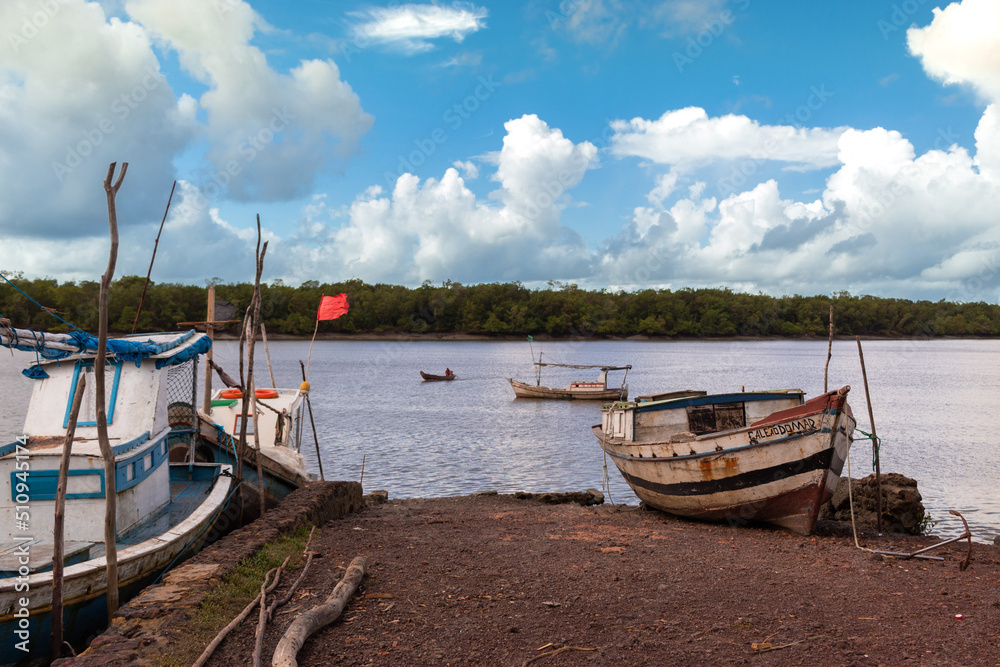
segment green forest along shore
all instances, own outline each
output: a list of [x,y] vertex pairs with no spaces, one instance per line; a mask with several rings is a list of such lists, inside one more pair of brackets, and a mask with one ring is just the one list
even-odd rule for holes
[[[319,322],[319,335],[436,334],[442,336],[504,337],[518,335],[547,335],[554,338],[620,338],[632,336],[687,338],[796,337],[827,337],[831,305],[834,310],[835,336],[916,337],[1000,337],[1000,306],[994,304],[918,301],[851,295],[845,292],[814,296],[773,296],[735,292],[728,289],[647,289],[633,292],[579,289],[576,285],[551,282],[546,289],[530,289],[518,282],[469,285],[447,282],[436,286],[426,282],[418,288],[351,281],[330,284],[308,281],[295,288],[276,281],[262,285],[261,315],[270,336],[311,336],[321,295],[347,294],[351,311],[336,320]],[[0,284],[0,317],[9,318],[14,327],[55,330],[66,327],[26,298],[25,294],[83,330],[96,330],[99,282],[59,282],[53,279],[25,279],[16,273]],[[138,325],[139,332],[177,330],[178,323],[204,321],[208,288],[183,284],[149,283]],[[114,282],[111,292],[108,321],[112,331],[128,333],[132,328],[146,279],[128,275]],[[217,301],[229,302],[236,308],[232,319],[241,319],[253,294],[253,284],[213,284]],[[238,335],[239,324],[232,324],[230,333]]]

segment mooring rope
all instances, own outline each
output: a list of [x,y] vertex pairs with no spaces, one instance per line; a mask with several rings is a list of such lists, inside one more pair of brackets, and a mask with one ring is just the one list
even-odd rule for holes
[[877,553],[875,550],[860,546],[857,535],[856,529],[852,490],[853,486],[851,475],[850,455],[850,451],[848,447],[846,459],[848,468],[848,475],[847,479],[848,483],[849,503],[850,508],[852,529],[855,545],[858,549],[872,553]]
[[871,433],[869,433],[857,428],[854,430],[861,433],[866,437],[860,439],[867,439],[873,441],[873,455],[872,466],[873,470],[878,469],[881,441],[880,437]]

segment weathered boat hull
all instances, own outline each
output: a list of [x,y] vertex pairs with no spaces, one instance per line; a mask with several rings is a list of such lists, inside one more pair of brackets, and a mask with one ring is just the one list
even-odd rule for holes
[[601,425],[594,426],[593,430],[605,452],[612,458],[627,482],[642,501],[655,508],[680,516],[736,523],[759,521],[771,523],[802,534],[809,534],[814,530],[820,507],[833,494],[850,446],[855,423],[846,399],[846,388],[814,399],[794,408],[783,410],[743,428],[670,441],[631,441],[609,436]]
[[[119,599],[123,602],[131,598],[181,558],[198,552],[230,497],[233,479],[229,476],[218,476],[204,499],[188,517],[165,532],[133,545],[120,547],[118,551]],[[52,572],[33,573],[23,580],[19,577],[0,579],[0,665],[13,665],[50,654],[52,587]],[[106,592],[106,558],[102,556],[65,567],[63,585],[63,624],[65,641],[77,646],[107,625]],[[216,474],[221,466],[194,466],[194,475]],[[171,472],[179,470],[186,475],[188,466],[172,466]],[[23,645],[27,652],[17,647],[26,637],[29,641]],[[28,607],[21,606],[22,598],[29,601]]]
[[594,400],[611,401],[628,399],[628,384],[621,388],[606,388],[603,383],[576,383],[566,388],[552,388],[528,384],[511,379],[508,380],[517,398],[555,399],[566,400]]

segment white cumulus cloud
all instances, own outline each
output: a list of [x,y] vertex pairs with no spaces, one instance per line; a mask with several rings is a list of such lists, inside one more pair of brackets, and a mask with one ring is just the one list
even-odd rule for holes
[[666,112],[656,120],[637,118],[612,122],[612,150],[616,155],[642,157],[657,163],[693,167],[717,160],[753,159],[788,163],[807,168],[821,168],[836,165],[838,138],[848,128],[804,128],[762,125],[746,116],[732,114],[711,118],[704,109],[695,106]]
[[335,156],[344,159],[356,152],[360,138],[369,130],[375,120],[362,109],[358,95],[340,77],[339,67],[331,60],[303,60],[287,74],[276,71],[268,63],[264,53],[248,43],[256,27],[264,23],[248,4],[235,0],[225,3],[204,2],[200,0],[127,0],[127,12],[168,47],[176,50],[184,67],[209,87],[198,102],[207,113],[206,135],[210,143],[207,157],[210,163],[202,188],[226,188],[230,197],[240,200],[280,200],[303,196],[311,191],[315,175]]
[[486,27],[485,20],[488,16],[487,9],[457,2],[449,6],[433,4],[405,4],[386,7],[373,7],[361,12],[351,13],[359,22],[354,28],[355,45],[373,42],[393,46],[407,53],[419,53],[433,49],[433,40],[447,38],[460,43],[469,35]]

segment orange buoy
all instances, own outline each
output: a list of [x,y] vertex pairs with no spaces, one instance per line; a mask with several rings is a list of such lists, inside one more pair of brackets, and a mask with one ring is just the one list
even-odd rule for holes
[[279,395],[277,391],[273,389],[258,389],[254,392],[257,399],[270,399],[277,398]]
[[220,394],[220,397],[224,399],[237,399],[242,398],[242,391],[237,388],[223,390]]

